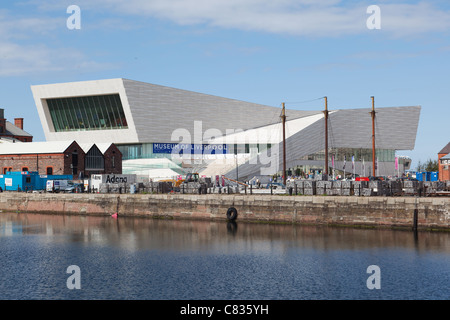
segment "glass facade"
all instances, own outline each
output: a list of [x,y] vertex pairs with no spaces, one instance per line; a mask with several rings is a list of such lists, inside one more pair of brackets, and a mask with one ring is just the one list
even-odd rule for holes
[[55,98],[46,100],[54,128],[55,132],[72,131],[99,130],[120,129],[128,127],[119,94],[112,94],[108,95],[89,96],[66,98]]
[[[372,161],[372,149],[350,148],[330,148],[328,154],[329,152],[329,161],[334,154],[335,161],[344,161],[344,157],[347,162],[351,161],[353,155],[356,161],[361,161],[364,159],[365,162]],[[376,154],[378,161],[383,162],[395,162],[395,150],[387,149],[376,149]],[[301,160],[325,160],[325,149],[323,151],[308,155],[301,158]]]
[[[153,153],[153,143],[143,143],[141,144],[127,144],[117,145],[123,156],[123,160],[135,159],[152,158],[170,158],[172,154],[168,153]],[[228,149],[224,153],[232,154],[236,154],[236,152],[239,154],[249,154],[261,152],[267,149],[271,149],[271,144],[234,144],[228,145]]]

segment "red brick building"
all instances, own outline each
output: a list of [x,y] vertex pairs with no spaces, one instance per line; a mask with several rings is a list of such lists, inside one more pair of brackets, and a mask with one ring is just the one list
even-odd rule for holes
[[67,175],[73,175],[75,179],[82,176],[88,176],[92,173],[109,173],[122,174],[122,155],[115,145],[110,144],[107,148],[103,147],[105,152],[103,152],[93,143],[87,152],[75,141],[59,141],[57,142],[7,143],[0,144],[0,167],[3,174],[7,171],[36,171],[40,174]]
[[450,142],[438,153],[439,173],[439,180],[441,181],[445,181],[450,180]]
[[0,138],[5,138],[14,140],[15,139],[24,142],[32,142],[33,136],[25,131],[23,130],[24,118],[15,118],[14,124],[6,120],[4,116],[4,109],[0,109]]

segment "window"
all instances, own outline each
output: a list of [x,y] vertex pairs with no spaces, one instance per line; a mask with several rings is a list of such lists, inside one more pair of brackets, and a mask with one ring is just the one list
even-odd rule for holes
[[31,177],[26,177],[26,183],[31,183]]
[[53,167],[50,166],[46,168],[46,174],[49,175],[53,175]]
[[138,159],[142,158],[142,144],[132,144],[128,145],[122,145],[118,146],[119,151],[120,150],[123,155],[123,159],[125,160],[132,159]]
[[9,171],[10,172],[11,172],[13,168],[11,167],[4,167],[3,170],[3,174],[7,174],[5,173]]
[[85,169],[88,170],[103,170],[104,168],[104,159],[103,155],[99,149],[95,146],[93,146],[88,152],[85,157]]
[[53,125],[56,132],[67,131],[102,130],[128,128],[127,123],[119,94],[109,94],[111,95],[88,96],[80,97],[47,99],[46,100]]
[[22,167],[22,171],[21,169],[22,172],[27,171],[29,171],[29,168],[27,167]]
[[74,175],[78,173],[77,168],[78,170],[78,155],[77,150],[74,150],[74,152],[72,152],[72,161],[71,165],[72,169],[72,174]]

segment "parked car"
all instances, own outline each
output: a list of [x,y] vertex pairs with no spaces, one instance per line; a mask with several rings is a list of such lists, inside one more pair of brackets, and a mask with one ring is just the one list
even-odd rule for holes
[[266,185],[266,189],[270,189],[272,186],[272,189],[285,189],[286,187],[283,183],[275,182],[271,183],[269,183]]
[[71,184],[64,189],[64,192],[67,193],[79,193],[83,192],[84,186],[83,184],[78,184],[79,183],[75,184]]

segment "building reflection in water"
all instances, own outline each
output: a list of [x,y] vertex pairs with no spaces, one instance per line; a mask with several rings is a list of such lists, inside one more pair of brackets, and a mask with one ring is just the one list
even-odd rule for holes
[[146,218],[122,217],[115,219],[110,217],[19,213],[0,213],[0,236],[13,236],[19,234],[29,234],[67,237],[69,241],[100,246],[111,246],[129,250],[207,250],[249,250],[280,254],[294,247],[299,248],[322,250],[360,250],[372,248],[400,248],[418,250],[450,251],[450,235],[445,232],[419,232],[415,235],[412,231],[398,231],[383,229],[364,229],[336,227],[270,224],[218,221],[167,220]]

